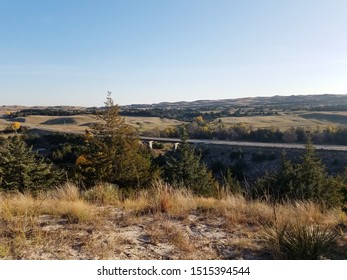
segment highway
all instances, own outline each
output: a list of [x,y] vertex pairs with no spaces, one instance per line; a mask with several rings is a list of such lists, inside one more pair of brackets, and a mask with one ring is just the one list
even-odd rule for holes
[[[204,139],[189,139],[188,142],[194,144],[217,145],[221,145],[251,147],[271,148],[294,149],[304,149],[306,145],[302,144],[280,143],[251,142],[243,141],[228,141]],[[314,145],[316,150],[339,151],[347,151],[347,146],[331,145]],[[149,137],[145,137],[141,136],[140,139],[146,141],[168,142],[173,143],[178,143],[182,141],[177,138],[165,138]]]

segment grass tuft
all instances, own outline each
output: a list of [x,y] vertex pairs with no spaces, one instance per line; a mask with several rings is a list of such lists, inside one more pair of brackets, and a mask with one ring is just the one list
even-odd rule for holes
[[192,194],[189,190],[185,189],[176,189],[160,181],[155,183],[151,190],[149,191],[152,195],[146,194],[149,199],[149,211],[155,213],[164,213],[172,215],[185,215],[191,210],[195,208],[195,203],[194,198]]
[[302,260],[315,260],[329,258],[333,252],[335,252],[337,248],[337,244],[338,234],[330,229],[329,228],[316,225],[298,224],[293,225],[286,223],[279,226],[271,227],[266,230],[266,236],[268,247],[272,253],[273,257],[277,259]]
[[58,201],[53,205],[55,209],[50,209],[54,211],[50,212],[55,215],[59,215],[62,218],[67,219],[69,223],[78,223],[92,221],[95,217],[95,215],[94,208],[90,205],[81,200],[77,201],[75,201],[72,203],[68,201]]
[[[241,196],[224,192],[220,197],[201,197],[193,195],[187,188],[179,189],[158,181],[151,188],[125,194],[114,185],[100,184],[87,191],[81,191],[73,184],[67,184],[35,196],[28,193],[0,193],[0,259],[41,258],[73,258],[78,256],[104,258],[144,258],[149,255],[154,258],[189,258],[193,259],[206,257],[219,258],[250,258],[256,256],[269,258],[269,251],[274,259],[342,259],[346,257],[347,237],[347,216],[339,209],[327,209],[320,205],[307,201],[290,202],[275,205],[262,201],[248,200]],[[144,252],[141,242],[146,242],[151,250]],[[65,247],[61,250],[62,241]]]
[[67,183],[63,185],[58,187],[57,187],[50,192],[47,193],[49,198],[56,199],[56,200],[73,201],[78,201],[80,198],[80,193],[78,188],[75,184],[71,183]]
[[116,206],[119,205],[122,198],[122,194],[118,187],[114,185],[110,184],[98,184],[92,188],[85,191],[82,194],[83,199],[91,203],[99,205],[112,205]]

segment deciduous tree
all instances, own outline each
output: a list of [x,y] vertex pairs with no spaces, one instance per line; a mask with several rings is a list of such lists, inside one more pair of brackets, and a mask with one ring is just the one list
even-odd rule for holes
[[13,130],[16,134],[19,128],[20,130],[21,124],[18,122],[13,122],[10,127],[11,127],[12,131]]

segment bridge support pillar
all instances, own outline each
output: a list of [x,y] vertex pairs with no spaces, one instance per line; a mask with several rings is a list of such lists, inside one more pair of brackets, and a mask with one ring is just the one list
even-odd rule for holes
[[153,149],[153,141],[149,141],[148,144],[149,142],[149,148],[152,149]]

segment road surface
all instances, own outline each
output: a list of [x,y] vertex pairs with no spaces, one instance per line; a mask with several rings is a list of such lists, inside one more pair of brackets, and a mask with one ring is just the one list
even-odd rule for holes
[[[280,143],[270,143],[258,142],[236,141],[224,141],[220,140],[198,139],[189,139],[188,142],[194,144],[217,145],[240,146],[252,147],[271,148],[294,149],[304,149],[306,145],[302,144]],[[347,146],[331,145],[314,145],[315,149],[317,150],[340,151],[347,151]],[[181,139],[175,138],[168,138],[146,137],[140,137],[142,140],[149,141],[179,143]]]

